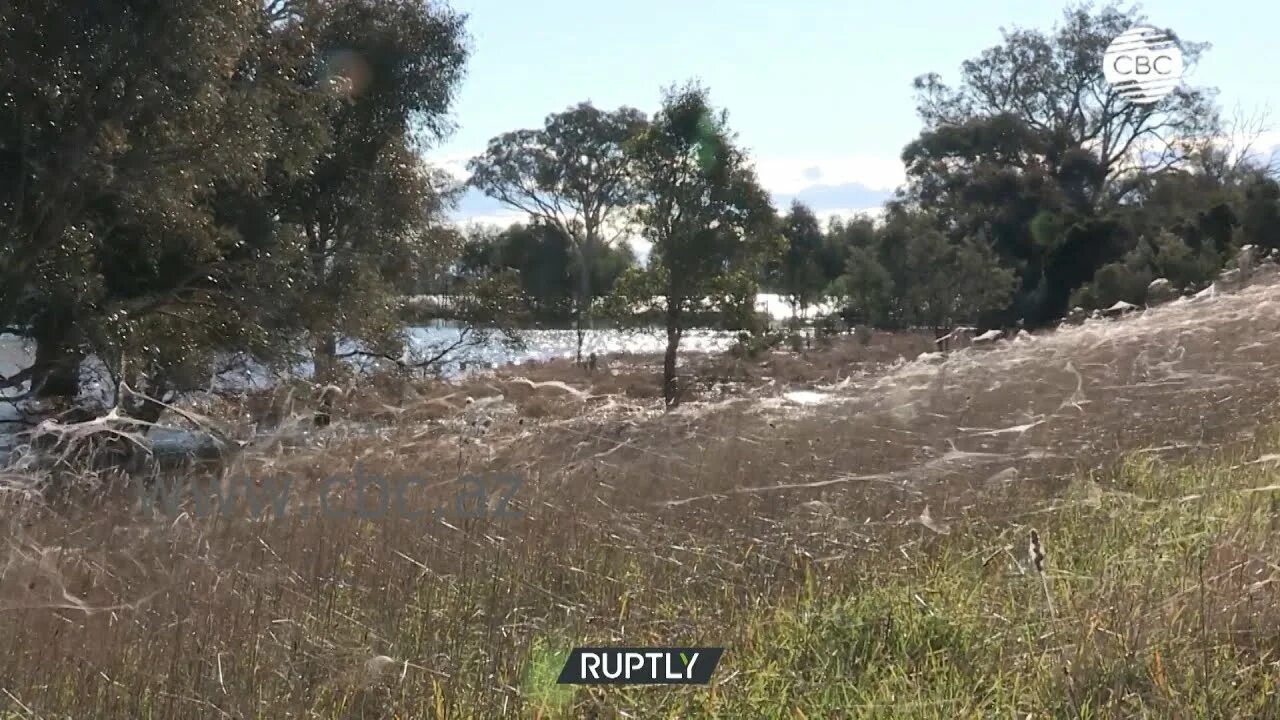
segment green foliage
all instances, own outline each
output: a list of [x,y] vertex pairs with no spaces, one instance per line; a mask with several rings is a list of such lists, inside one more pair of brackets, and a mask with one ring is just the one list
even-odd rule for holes
[[943,267],[950,268],[952,275],[951,293],[946,297],[950,304],[950,313],[946,316],[952,321],[969,318],[978,319],[1006,305],[1015,290],[1016,280],[1013,271],[1001,264],[990,243],[981,238],[966,238],[957,246],[953,247],[950,255],[944,257]]
[[[336,347],[348,340],[379,356],[404,350],[405,295],[462,292],[474,307],[464,314],[498,324],[576,321],[580,346],[598,305],[621,323],[660,323],[668,334],[667,399],[672,402],[681,334],[695,323],[761,332],[753,297],[761,286],[785,295],[798,311],[834,296],[846,321],[889,328],[923,325],[1053,323],[1071,306],[1141,301],[1154,277],[1184,288],[1211,280],[1243,244],[1280,250],[1280,187],[1271,168],[1211,140],[1225,135],[1210,91],[1187,85],[1153,106],[1130,106],[1104,82],[1101,53],[1118,33],[1145,20],[1135,10],[1073,5],[1052,30],[1007,29],[999,43],[964,63],[954,86],[932,73],[915,80],[922,131],[902,152],[908,180],[880,219],[836,220],[824,229],[811,209],[797,202],[779,219],[722,112],[697,85],[669,89],[653,121],[630,107],[605,112],[587,101],[550,115],[540,127],[499,134],[471,164],[471,186],[530,216],[530,223],[499,232],[463,233],[445,226],[444,213],[463,188],[422,161],[421,152],[452,129],[450,114],[468,55],[463,16],[443,4],[385,0],[177,0],[167,3],[106,0],[100,3],[0,6],[0,326],[37,341],[35,364],[0,383],[49,396],[75,396],[82,360],[94,354],[138,390],[163,396],[204,382],[216,359],[242,355],[281,368],[310,355],[322,380],[339,371]],[[627,232],[653,244],[648,268],[636,268]],[[1206,46],[1180,40],[1189,66],[1198,63]]]
[[667,275],[666,269],[659,265],[652,265],[648,267],[632,267],[622,273],[616,281],[612,293],[603,300],[600,307],[605,315],[622,327],[641,327],[662,323],[665,316],[666,307],[663,298]]
[[712,680],[716,688],[696,695],[584,691],[578,705],[646,717],[767,718],[827,718],[1086,717],[1096,718],[1271,717],[1280,709],[1271,659],[1274,655],[1273,604],[1240,599],[1266,590],[1269,581],[1237,576],[1239,566],[1276,544],[1271,503],[1256,496],[1274,483],[1270,471],[1248,469],[1226,456],[1194,465],[1165,465],[1140,452],[1107,478],[1080,477],[1050,502],[1029,506],[1047,553],[1044,574],[1034,571],[1027,558],[1028,526],[969,515],[946,536],[904,536],[899,551],[847,558],[808,577],[788,598],[743,609],[724,644],[730,648]]
[[113,2],[75,5],[7,5],[3,11],[0,98],[0,241],[0,325],[26,328],[39,345],[37,364],[29,369],[36,393],[75,394],[78,358],[92,352],[119,369],[121,348],[109,341],[129,324],[159,314],[193,327],[167,353],[185,355],[238,344],[221,333],[206,331],[224,318],[277,304],[288,289],[262,280],[272,275],[269,251],[278,241],[270,214],[254,204],[268,178],[297,172],[317,154],[324,135],[313,114],[323,100],[293,90],[305,59],[290,53],[288,30],[264,34],[265,8],[236,2],[186,0],[172,3]]
[[1226,254],[1217,253],[1211,245],[1194,249],[1169,231],[1161,231],[1154,239],[1144,238],[1120,261],[1108,264],[1098,270],[1091,282],[1081,287],[1072,294],[1071,305],[1089,309],[1109,307],[1118,301],[1140,304],[1146,301],[1149,284],[1157,278],[1167,279],[1176,288],[1184,288],[1205,283],[1211,280],[1223,265]]
[[[528,225],[516,224],[501,232],[477,227],[469,234],[459,270],[465,276],[482,276],[501,269],[512,269],[518,276],[528,316],[540,321],[563,322],[575,317],[573,288],[581,286],[579,275],[583,272],[580,255],[575,251],[572,240],[556,226],[541,221]],[[611,292],[618,278],[636,263],[634,254],[627,245],[609,246],[594,240],[593,244],[590,287],[593,300],[606,296]]]
[[[622,293],[661,288],[662,314],[669,341],[664,366],[664,397],[669,405],[677,401],[675,370],[680,338],[690,312],[709,302],[712,309],[726,308],[740,317],[744,300],[753,295],[766,258],[776,244],[774,211],[747,158],[728,129],[726,114],[712,109],[706,89],[694,85],[667,90],[661,111],[629,147],[638,199],[635,217],[644,237],[652,243],[647,280],[620,283]],[[646,296],[622,295],[625,304],[654,299],[658,292]]]
[[1280,249],[1280,182],[1275,178],[1258,172],[1245,181],[1243,207],[1241,213],[1241,245],[1251,244],[1269,250]]
[[850,247],[843,252],[845,272],[828,287],[827,292],[841,303],[843,315],[847,322],[886,327],[920,325],[944,328],[963,323],[974,323],[1007,303],[1014,289],[1015,279],[1013,271],[1002,265],[990,244],[979,238],[949,239],[928,215],[900,208],[889,216],[884,227],[871,234],[864,245]]
[[740,333],[735,344],[731,347],[731,353],[736,357],[750,359],[756,359],[781,345],[788,338],[788,333],[777,331],[764,331],[756,333],[744,332]]
[[1091,282],[1081,287],[1071,295],[1071,305],[1089,309],[1109,307],[1119,301],[1140,305],[1145,299],[1148,285],[1153,278],[1148,270],[1135,270],[1132,264],[1119,262],[1106,265],[1099,269]]
[[543,128],[513,131],[491,139],[485,153],[468,163],[472,174],[470,184],[510,207],[526,212],[539,223],[552,227],[572,242],[580,272],[576,272],[576,313],[579,332],[578,355],[581,360],[583,329],[592,323],[593,298],[600,295],[595,282],[606,279],[596,265],[606,264],[605,276],[618,270],[617,255],[605,254],[618,236],[625,210],[637,197],[631,174],[627,143],[647,124],[643,115],[630,107],[606,113],[585,102],[547,118]]
[[603,226],[626,206],[634,196],[634,189],[626,183],[629,162],[624,145],[646,124],[643,114],[629,107],[610,112],[599,110],[589,103],[582,103],[563,112],[549,116],[543,128],[513,131],[492,139],[485,153],[469,162],[473,185],[495,198],[555,226],[576,241],[589,235],[596,239]]
[[555,716],[566,711],[571,707],[575,693],[574,686],[557,684],[558,677],[570,654],[569,650],[564,648],[552,649],[544,639],[537,639],[532,644],[529,651],[529,662],[522,678],[522,689],[532,710],[539,715]]
[[851,249],[844,263],[845,273],[832,282],[826,293],[842,304],[845,320],[872,325],[884,325],[889,314],[890,299],[894,292],[893,278],[878,261],[873,251],[868,248],[856,247]]
[[391,0],[248,3],[225,0],[177,0],[165,3],[112,0],[103,3],[33,4],[0,7],[0,305],[0,324],[37,340],[37,362],[19,375],[40,395],[76,395],[80,359],[96,354],[119,378],[154,395],[206,385],[213,358],[244,353],[270,365],[294,362],[304,332],[316,349],[331,348],[336,334],[386,346],[399,334],[391,293],[408,275],[443,259],[434,223],[451,196],[440,175],[424,167],[417,151],[447,129],[447,112],[465,60],[461,17],[439,5],[423,6]]
[[860,216],[845,220],[833,218],[824,234],[823,245],[819,253],[818,262],[825,280],[828,284],[849,271],[850,254],[856,249],[871,249],[877,245],[877,229],[875,221],[865,216]]
[[298,269],[302,285],[296,312],[311,338],[320,380],[335,369],[330,349],[337,335],[390,349],[399,345],[394,291],[419,259],[429,256],[430,227],[436,221],[448,192],[443,176],[426,168],[416,150],[441,136],[447,128],[447,114],[466,59],[462,38],[462,18],[443,7],[376,0],[342,0],[332,4],[305,6],[299,23],[310,39],[309,89],[333,97],[324,118],[332,146],[305,175],[277,187],[282,217],[301,226],[305,236],[305,260]]
[[[1101,267],[1121,261],[1138,237],[1169,218],[1142,212],[1139,200],[1163,177],[1181,177],[1180,169],[1191,167],[1220,127],[1210,92],[1190,86],[1180,87],[1166,99],[1151,106],[1130,106],[1107,84],[1100,68],[1104,49],[1123,30],[1145,22],[1135,11],[1081,6],[1068,8],[1052,32],[1023,29],[1004,30],[1003,41],[963,65],[959,86],[947,86],[936,73],[917,78],[918,109],[926,129],[902,152],[909,176],[904,198],[933,213],[937,227],[955,243],[971,237],[985,237],[1002,265],[1018,274],[1003,315],[1005,320],[1024,319],[1034,325],[1052,322],[1066,311],[1070,294],[1091,280]],[[1214,187],[1199,186],[1195,198],[1180,194],[1182,204],[1208,208],[1214,201]],[[1188,66],[1194,67],[1206,46],[1182,41]],[[1140,154],[1154,142],[1168,149],[1157,158]]]
[[796,200],[781,221],[781,233],[784,245],[780,256],[772,259],[766,269],[769,287],[778,291],[787,297],[795,308],[802,310],[820,300],[826,284],[822,265],[826,239],[813,210]]

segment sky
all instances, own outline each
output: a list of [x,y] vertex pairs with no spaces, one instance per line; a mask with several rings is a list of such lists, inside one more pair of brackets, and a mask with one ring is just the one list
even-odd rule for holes
[[[490,137],[515,129],[540,126],[547,115],[586,100],[605,110],[628,104],[650,115],[659,107],[662,88],[696,78],[710,89],[713,104],[728,110],[730,126],[755,159],[760,178],[780,208],[799,197],[823,217],[876,208],[904,178],[899,152],[920,130],[911,82],[917,75],[938,71],[946,82],[958,78],[960,63],[1000,41],[1000,27],[1051,28],[1065,5],[1051,0],[639,0],[450,0],[453,8],[469,15],[472,54],[454,112],[457,131],[428,155],[429,160],[465,178],[465,162],[483,150]],[[1269,142],[1280,143],[1280,4],[1271,0],[1165,0],[1140,6],[1153,25],[1171,28],[1187,40],[1211,42],[1212,48],[1186,82],[1219,87],[1223,109],[1273,113]],[[504,223],[520,217],[474,191],[464,198],[455,214],[457,220]]]

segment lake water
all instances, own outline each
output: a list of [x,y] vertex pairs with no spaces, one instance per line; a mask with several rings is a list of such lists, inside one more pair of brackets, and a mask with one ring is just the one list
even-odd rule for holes
[[[519,331],[520,343],[505,342],[500,334],[491,331],[484,334],[480,342],[469,341],[452,350],[438,368],[445,377],[457,377],[502,367],[576,356],[577,334],[573,329],[529,329]],[[584,338],[583,354],[661,354],[666,348],[665,330],[656,328],[628,331],[612,329],[588,330]],[[446,323],[409,328],[409,359],[432,357],[443,349],[457,344],[463,331]],[[222,372],[210,380],[210,387],[231,391],[271,387],[277,380],[277,375],[250,363],[242,363],[238,370]],[[681,354],[719,353],[727,350],[736,340],[737,332],[692,329],[685,332],[681,342]],[[29,365],[32,357],[32,345],[15,336],[0,334],[0,376],[10,376]],[[24,387],[0,390],[0,466],[13,442],[13,433],[21,428],[21,411],[17,405],[4,399],[21,393]],[[83,370],[82,394],[87,400],[110,404],[114,391],[108,373],[90,357]],[[792,318],[791,307],[778,295],[760,294],[757,309],[777,322]],[[312,369],[309,362],[292,369],[294,375],[309,376]],[[353,359],[352,364],[368,366],[372,361],[359,362]]]
[[[519,331],[520,344],[505,343],[499,334],[490,332],[483,342],[468,342],[451,351],[439,367],[442,374],[451,377],[512,365],[574,357],[578,338],[573,329],[532,329]],[[665,349],[665,331],[657,328],[632,331],[609,329],[587,331],[582,354],[661,354]],[[462,329],[441,323],[431,326],[412,327],[409,331],[410,359],[429,357],[458,342]],[[735,342],[738,333],[700,329],[687,330],[681,342],[681,353],[686,354],[723,352]],[[0,334],[0,376],[10,376],[30,364],[32,347],[15,336]],[[210,380],[213,386],[228,389],[269,386],[274,382],[273,375],[250,365],[236,372],[224,373]],[[86,363],[84,389],[85,396],[105,399],[112,391],[106,375],[92,360]],[[791,308],[779,295],[761,293],[757,299],[757,309],[776,321],[785,321],[792,316]],[[0,436],[17,414],[15,407],[3,398],[18,394],[20,389],[0,390]],[[311,368],[308,363],[293,369],[297,375],[310,375]],[[352,360],[357,366],[371,364]]]
[[[496,333],[482,344],[469,343],[451,352],[441,369],[448,377],[471,371],[575,356],[577,333],[571,329],[537,329],[518,331],[523,343],[517,347],[504,343]],[[666,339],[662,329],[627,331],[609,329],[588,331],[584,339],[583,354],[656,354],[664,351]],[[409,334],[411,354],[427,358],[457,342],[462,330],[444,323],[411,328]],[[721,353],[733,344],[737,335],[733,332],[694,329],[686,331],[681,343],[681,353]],[[31,353],[21,340],[13,336],[0,334],[0,375],[10,375],[29,364]],[[791,307],[777,294],[760,293],[757,298],[757,309],[777,321],[785,321],[792,316]],[[830,307],[810,308],[807,314],[811,317],[816,309],[830,311]],[[310,367],[297,368],[303,374],[310,373]]]
[[[577,336],[573,329],[536,329],[518,331],[520,342],[515,344],[505,341],[499,333],[492,331],[469,334],[467,341],[450,351],[438,368],[446,378],[508,366],[575,356]],[[586,331],[582,354],[656,354],[665,351],[665,333],[660,330],[626,331],[609,329]],[[409,328],[409,359],[433,357],[441,351],[458,343],[464,330],[442,325]],[[718,353],[728,349],[736,340],[737,333],[696,329],[687,331],[681,341],[681,353]],[[12,335],[0,335],[0,375],[12,375],[28,365],[32,355],[31,345]],[[214,385],[225,388],[264,386],[271,383],[271,374],[251,366],[222,375]],[[90,359],[85,368],[87,395],[98,395],[107,390],[105,374],[94,371],[95,363]],[[18,389],[0,392],[0,423],[7,419],[5,396],[17,394]],[[296,374],[309,375],[312,370],[308,362],[295,369]],[[358,367],[368,367],[373,361],[351,361]]]
[[[502,342],[499,335],[494,334],[483,344],[467,344],[450,353],[448,362],[441,367],[444,375],[455,375],[477,369],[490,369],[507,365],[517,365],[560,358],[574,358],[576,351],[577,333],[571,329],[520,330],[521,346],[511,346]],[[583,356],[593,353],[602,356],[612,354],[656,354],[665,351],[666,337],[662,330],[626,331],[610,330],[588,330],[584,336]],[[433,327],[415,327],[410,330],[410,346],[416,354],[430,356],[458,342],[462,330],[456,328],[437,326]],[[716,353],[725,351],[736,341],[737,333],[707,330],[689,330],[681,339],[681,351],[689,353]]]
[[[520,330],[521,344],[513,345],[502,341],[500,335],[493,333],[481,343],[468,342],[451,351],[439,369],[445,377],[456,377],[506,366],[563,358],[574,358],[578,336],[573,329]],[[665,332],[658,330],[633,331],[598,330],[586,332],[582,354],[655,354],[665,351]],[[462,332],[459,328],[440,326],[409,328],[410,356],[429,357],[458,342]],[[705,330],[689,330],[681,340],[682,353],[708,353],[724,351],[735,342],[737,333]],[[226,390],[270,387],[275,381],[275,376],[263,369],[247,366],[211,379],[211,385]],[[30,365],[32,347],[13,335],[0,335],[0,375],[9,376]],[[13,433],[21,429],[21,412],[15,404],[3,401],[5,397],[18,394],[20,389],[0,390],[0,467],[13,444]],[[82,395],[95,401],[109,403],[113,392],[107,374],[92,359],[84,364]],[[305,376],[311,373],[310,363],[295,368],[295,374]]]
[[[525,346],[521,348],[506,347],[496,340],[483,345],[460,348],[443,369],[446,375],[454,375],[474,369],[487,369],[507,365],[515,365],[558,358],[573,358],[576,350],[576,333],[573,329],[557,330],[520,330]],[[589,331],[584,339],[583,354],[654,354],[664,352],[666,343],[665,332],[659,328],[641,331],[599,330]],[[716,353],[725,351],[736,341],[737,333],[707,330],[688,330],[681,340],[681,353]],[[430,354],[457,341],[460,330],[442,325],[413,328],[410,333],[412,347],[420,353]],[[778,294],[762,293],[757,295],[757,310],[779,323],[794,317],[790,305]],[[834,312],[834,304],[826,303],[807,309],[806,318],[822,312]]]

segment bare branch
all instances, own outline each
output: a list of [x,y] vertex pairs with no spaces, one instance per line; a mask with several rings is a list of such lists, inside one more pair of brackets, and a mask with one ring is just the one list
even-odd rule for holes
[[6,376],[0,375],[0,389],[4,389],[18,387],[30,381],[34,374],[35,366],[26,368],[11,376]]
[[468,343],[468,335],[472,332],[471,328],[463,328],[457,339],[429,357],[419,361],[407,361],[401,357],[394,356],[389,353],[363,350],[354,350],[336,356],[343,359],[357,357],[385,360],[390,362],[402,369],[423,369],[439,363],[449,354]]

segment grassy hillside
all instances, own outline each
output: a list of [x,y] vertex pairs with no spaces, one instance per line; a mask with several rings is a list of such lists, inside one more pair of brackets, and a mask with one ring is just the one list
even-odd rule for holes
[[[0,706],[13,717],[76,718],[921,717],[1277,717],[1277,552],[1274,408],[1280,286],[1259,286],[1241,294],[1158,309],[1141,318],[1093,323],[1014,344],[905,361],[921,348],[901,338],[850,339],[829,350],[700,363],[697,399],[672,414],[657,409],[651,360],[631,358],[595,375],[559,363],[453,387],[379,384],[346,401],[333,427],[255,443],[219,477],[293,482],[292,506],[278,519],[143,518],[101,477],[78,477],[98,498],[7,509],[11,540],[0,580]],[[518,517],[473,517],[448,511],[433,519],[322,517],[313,510],[323,479],[373,476],[427,482],[411,496],[420,509],[452,501],[457,477],[511,471],[525,479],[510,502]],[[587,690],[554,685],[565,651],[590,645],[721,645],[728,648],[710,687]],[[230,424],[251,410],[248,404],[197,408]],[[1028,559],[1032,529],[1044,543],[1043,571]]]

